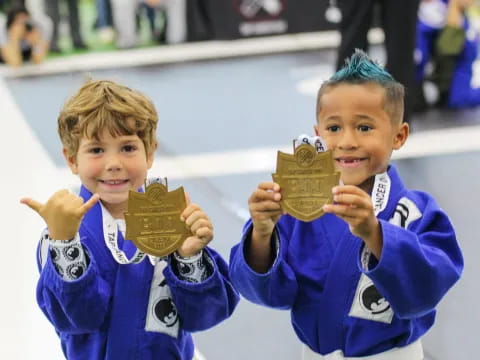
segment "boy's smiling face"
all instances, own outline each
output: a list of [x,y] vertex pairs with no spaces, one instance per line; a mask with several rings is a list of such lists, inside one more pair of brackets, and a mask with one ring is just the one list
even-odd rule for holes
[[314,131],[325,140],[329,149],[333,151],[336,167],[341,174],[341,179],[345,185],[355,185],[370,193],[373,182],[373,176],[387,170],[392,151],[400,148],[408,136],[408,124],[392,120],[385,110],[385,91],[381,86],[372,83],[362,84],[350,84],[342,83],[334,86],[326,90],[322,96],[320,109],[317,115],[317,124]]
[[65,157],[73,173],[79,176],[83,185],[93,194],[98,193],[103,204],[107,208],[114,218],[123,218],[127,208],[129,190],[136,191],[143,185],[153,161],[153,154],[147,154],[142,140],[136,135],[124,135],[112,137],[107,130],[100,135],[100,141],[83,137],[81,138],[76,156],[70,157],[66,155],[66,150],[64,150]]

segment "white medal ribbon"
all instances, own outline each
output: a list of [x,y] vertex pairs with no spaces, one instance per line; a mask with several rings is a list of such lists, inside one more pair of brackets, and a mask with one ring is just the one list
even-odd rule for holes
[[379,216],[377,215],[386,208],[388,201],[391,185],[391,180],[387,172],[376,175],[372,191],[372,196],[371,196],[374,209],[375,216]]
[[110,251],[114,259],[120,264],[137,264],[141,262],[147,255],[138,249],[137,248],[135,253],[131,259],[128,259],[126,255],[123,251],[119,249],[118,244],[118,227],[115,221],[109,212],[105,208],[101,203],[104,238],[107,247]]
[[297,137],[294,141],[294,148],[295,148],[303,144],[308,144],[314,147],[318,153],[326,151],[328,150],[326,143],[322,137],[318,136],[311,136],[304,134],[302,134]]
[[[381,211],[385,209],[387,205],[391,187],[391,180],[387,172],[383,172],[385,173],[377,174],[375,177],[371,198],[374,209],[375,216],[377,217]],[[361,262],[363,269],[367,270],[371,253],[370,249],[366,246],[364,246],[361,255]]]

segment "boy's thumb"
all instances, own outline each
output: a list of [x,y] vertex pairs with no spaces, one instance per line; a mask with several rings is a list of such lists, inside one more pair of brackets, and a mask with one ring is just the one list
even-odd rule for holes
[[43,204],[33,199],[29,198],[22,198],[19,202],[26,205],[39,214],[40,214],[40,211],[43,206]]

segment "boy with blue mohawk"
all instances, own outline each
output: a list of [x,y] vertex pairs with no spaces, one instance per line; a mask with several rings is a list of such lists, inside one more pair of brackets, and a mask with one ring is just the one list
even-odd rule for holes
[[459,278],[463,268],[463,259],[450,220],[428,193],[406,189],[394,165],[389,164],[392,151],[400,149],[408,138],[409,128],[403,121],[404,87],[362,52],[358,51],[347,62],[345,66],[321,86],[317,100],[315,133],[322,137],[333,154],[336,168],[341,174],[341,184],[333,188],[334,203],[324,206],[325,215],[311,222],[303,222],[283,213],[280,203],[282,193],[279,184],[272,182],[261,182],[249,199],[250,220],[245,225],[241,242],[232,249],[230,261],[230,274],[233,283],[244,297],[255,303],[274,308],[290,310],[295,333],[304,344],[303,359],[422,360],[423,356],[421,338],[434,323],[436,305]]

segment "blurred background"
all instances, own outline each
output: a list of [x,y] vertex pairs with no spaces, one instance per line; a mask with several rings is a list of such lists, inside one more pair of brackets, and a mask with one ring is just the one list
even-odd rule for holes
[[[406,118],[413,132],[404,148],[393,157],[408,187],[430,192],[451,217],[466,261],[464,276],[440,304],[436,325],[424,339],[427,360],[477,359],[474,334],[480,321],[477,305],[480,288],[476,277],[480,270],[477,226],[480,166],[480,68],[477,60],[480,11],[474,0],[447,0],[400,1],[403,9],[393,8],[389,1],[277,0],[0,0],[0,101],[2,132],[0,144],[1,174],[0,223],[3,235],[4,253],[0,266],[0,359],[63,359],[56,333],[35,304],[35,288],[38,275],[35,258],[36,244],[44,224],[38,216],[18,202],[21,197],[30,196],[42,202],[61,187],[76,191],[80,183],[68,170],[61,154],[61,145],[56,132],[56,118],[63,103],[88,78],[113,80],[142,91],[152,99],[160,115],[158,131],[159,146],[151,176],[167,176],[172,189],[183,184],[191,197],[207,211],[215,226],[215,238],[211,245],[228,259],[230,248],[239,241],[243,224],[248,217],[247,199],[258,183],[272,178],[277,150],[291,152],[292,139],[302,133],[312,134],[315,121],[315,95],[321,83],[332,75],[352,48],[364,48],[405,84],[408,96]],[[197,345],[208,360],[239,359],[300,359],[301,345],[292,330],[288,313],[255,306],[243,300],[230,320],[210,330],[194,335]],[[460,29],[460,40],[449,40],[447,29]]]

